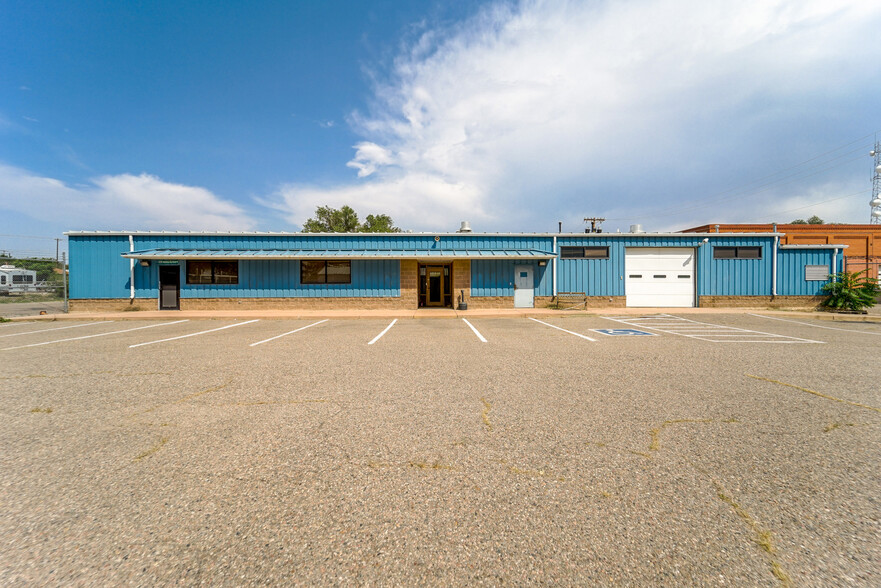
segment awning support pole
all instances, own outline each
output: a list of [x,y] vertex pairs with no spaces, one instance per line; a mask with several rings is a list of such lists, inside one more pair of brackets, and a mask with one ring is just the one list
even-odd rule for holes
[[[130,262],[130,299],[134,301],[135,295],[134,273],[135,265],[135,259],[131,257]],[[134,251],[133,235],[128,235],[130,247],[130,252]]]

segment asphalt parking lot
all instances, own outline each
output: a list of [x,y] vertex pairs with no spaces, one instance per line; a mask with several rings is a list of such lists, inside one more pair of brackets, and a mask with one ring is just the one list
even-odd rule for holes
[[745,314],[617,316],[606,317],[361,320],[194,320],[9,323],[0,325],[0,417],[0,581],[3,585],[62,584],[493,584],[523,583],[780,586],[881,585],[881,432],[881,321],[852,324]]

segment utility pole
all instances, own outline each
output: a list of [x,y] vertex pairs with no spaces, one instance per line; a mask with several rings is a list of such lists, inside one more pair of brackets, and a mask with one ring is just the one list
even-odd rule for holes
[[63,310],[66,314],[68,311],[68,293],[67,276],[67,272],[66,253],[62,252],[62,264],[63,288],[63,297],[64,299]]
[[592,233],[600,233],[603,231],[599,225],[607,219],[604,218],[592,217],[590,218],[584,218],[584,222],[590,222],[591,226],[587,232]]

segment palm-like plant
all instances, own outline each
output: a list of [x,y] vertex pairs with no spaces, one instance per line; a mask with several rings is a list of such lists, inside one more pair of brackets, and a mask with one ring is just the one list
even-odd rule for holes
[[829,296],[822,304],[827,307],[838,310],[846,310],[859,311],[874,306],[876,297],[881,293],[877,280],[863,275],[864,271],[858,272],[851,272],[843,271],[834,275],[834,280],[823,286],[822,290]]

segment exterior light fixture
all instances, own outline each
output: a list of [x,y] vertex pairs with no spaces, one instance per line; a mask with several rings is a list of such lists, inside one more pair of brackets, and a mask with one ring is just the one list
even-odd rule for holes
[[142,267],[149,267],[150,265],[150,260],[146,259],[141,259],[139,262]]

